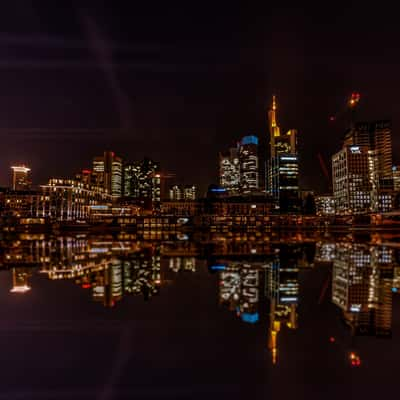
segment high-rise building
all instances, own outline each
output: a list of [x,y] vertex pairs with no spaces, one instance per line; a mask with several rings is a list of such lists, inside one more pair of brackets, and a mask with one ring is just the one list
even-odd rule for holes
[[102,187],[110,194],[115,198],[121,197],[122,193],[122,158],[115,156],[114,152],[107,151],[101,156],[95,157],[93,160],[93,178],[95,185]]
[[[360,213],[369,211],[378,212],[390,211],[393,207],[395,202],[394,185],[394,174],[392,163],[391,122],[387,120],[353,123],[350,129],[345,133],[343,149],[332,158],[333,168],[335,169],[333,178],[334,183],[335,201],[339,197],[343,199],[347,196],[348,201],[353,195],[354,204],[347,203],[337,204],[337,212],[342,213]],[[346,164],[348,158],[354,161],[350,166]],[[341,163],[340,159],[339,154],[343,155]],[[347,180],[350,186],[344,185]],[[368,202],[370,205],[366,208]]]
[[245,194],[257,191],[259,189],[258,158],[258,138],[253,135],[243,137],[239,145],[239,152],[240,174],[240,188],[241,192]]
[[17,191],[30,190],[31,186],[31,169],[27,167],[24,165],[16,165],[11,167],[12,173],[12,189]]
[[225,189],[231,195],[238,194],[240,190],[240,169],[239,154],[238,147],[234,148],[230,148],[228,153],[220,153],[219,158],[219,170],[220,186]]
[[197,193],[198,191],[196,186],[194,185],[187,185],[183,187],[184,200],[189,200],[193,201],[197,199]]
[[395,191],[400,191],[400,166],[398,165],[392,167],[393,179],[393,186]]
[[392,150],[391,127],[391,121],[387,120],[379,120],[381,121],[365,122],[357,122],[346,132],[344,140],[344,146],[357,145],[368,147],[368,150],[374,150],[377,161],[376,168],[380,178],[392,178]]
[[146,157],[143,161],[133,163],[125,164],[124,169],[124,197],[129,198],[137,202],[142,203],[143,206],[148,209],[154,208],[159,206],[161,198],[161,181],[160,164]]
[[269,155],[267,163],[266,180],[266,188],[268,193],[273,197],[276,207],[283,211],[297,211],[300,209],[299,193],[299,161],[297,151],[297,139],[298,133],[296,129],[289,129],[286,134],[281,134],[280,128],[277,122],[276,112],[277,108],[276,97],[273,96],[272,108],[268,112],[269,129],[270,137]]
[[370,172],[369,167],[368,146],[350,145],[352,146],[346,146],[332,157],[333,192],[336,210],[338,213],[353,214],[369,212],[371,204],[371,185],[369,177]]
[[273,158],[279,154],[297,154],[297,134],[298,134],[296,129],[291,129],[285,134],[281,134],[280,128],[277,122],[277,107],[276,98],[277,97],[273,96],[272,106],[268,113],[269,128],[270,138],[270,158]]

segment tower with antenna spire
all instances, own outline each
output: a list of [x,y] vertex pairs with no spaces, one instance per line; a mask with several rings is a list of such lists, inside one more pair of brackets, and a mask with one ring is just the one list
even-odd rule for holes
[[277,104],[276,95],[272,96],[272,106],[268,112],[269,142],[269,156],[267,156],[266,187],[267,191],[275,200],[276,208],[284,212],[289,211],[297,211],[299,208],[299,198],[298,193],[299,189],[298,178],[299,170],[298,165],[297,142],[297,129],[289,129],[285,134],[281,134],[280,126],[277,121]]

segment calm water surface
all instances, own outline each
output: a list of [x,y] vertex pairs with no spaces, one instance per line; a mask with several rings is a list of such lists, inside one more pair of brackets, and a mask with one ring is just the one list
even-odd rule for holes
[[127,237],[91,237],[83,235],[52,238],[28,235],[3,240],[0,252],[0,324],[2,370],[0,376],[0,399],[11,399],[215,399],[275,398],[288,399],[324,399],[386,396],[397,397],[400,355],[400,271],[397,238],[390,235],[359,238],[347,235],[316,237],[295,235],[256,237],[251,236],[194,238],[181,237],[160,241],[148,241]]

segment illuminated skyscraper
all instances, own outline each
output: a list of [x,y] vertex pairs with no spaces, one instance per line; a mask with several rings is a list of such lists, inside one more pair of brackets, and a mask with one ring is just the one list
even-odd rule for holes
[[115,198],[121,197],[122,193],[122,158],[115,156],[114,152],[108,152],[104,152],[104,156],[95,157],[93,161],[93,171],[94,183],[98,186],[102,187],[110,194]]
[[258,169],[259,165],[258,160],[258,138],[253,135],[243,137],[239,145],[239,152],[240,174],[240,191],[245,194],[257,191],[259,188],[259,176]]
[[219,170],[220,186],[228,191],[229,194],[238,194],[240,190],[240,169],[239,154],[238,147],[234,148],[230,148],[228,153],[220,153],[219,158]]
[[187,201],[196,200],[197,194],[197,190],[196,186],[192,185],[182,186],[175,185],[170,188],[169,193],[169,200],[174,201],[186,200]]
[[161,181],[160,164],[146,157],[143,161],[133,163],[125,164],[124,169],[124,197],[135,201],[142,204],[147,209],[156,208],[159,206],[161,198]]
[[396,191],[400,191],[400,166],[397,165],[392,167],[393,178],[393,182],[394,190]]
[[371,186],[369,174],[368,155],[368,146],[346,146],[332,157],[333,193],[335,202],[336,212],[347,214],[369,212],[371,203]]
[[31,186],[31,169],[27,167],[24,165],[17,165],[11,167],[12,173],[12,189],[17,191],[30,190]]
[[269,110],[268,114],[270,141],[269,157],[267,162],[266,185],[267,192],[274,198],[276,207],[283,211],[297,211],[300,207],[299,194],[299,185],[298,181],[299,177],[299,163],[297,151],[297,136],[298,134],[296,129],[291,129],[285,134],[281,134],[276,115],[277,105],[275,96],[273,96],[272,108]]
[[377,158],[377,172],[380,178],[392,178],[392,149],[391,126],[391,121],[387,120],[380,120],[382,121],[366,122],[357,122],[354,126],[346,132],[344,140],[344,146],[356,145],[365,146],[370,150],[374,150]]

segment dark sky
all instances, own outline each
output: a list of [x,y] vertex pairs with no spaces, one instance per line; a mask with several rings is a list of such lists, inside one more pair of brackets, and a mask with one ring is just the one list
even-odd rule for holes
[[139,159],[146,155],[161,161],[164,171],[173,172],[185,183],[205,184],[217,180],[217,151],[224,150],[245,134],[256,133],[265,143],[267,134],[265,110],[273,93],[277,93],[280,107],[279,117],[282,129],[299,128],[303,187],[324,189],[325,182],[316,158],[319,150],[327,160],[339,148],[345,118],[332,125],[328,121],[329,116],[343,109],[346,97],[355,89],[362,94],[359,117],[373,119],[392,118],[395,162],[400,150],[399,128],[400,55],[398,48],[400,33],[397,10],[380,2],[368,7],[365,2],[321,3],[319,7],[286,8],[274,5],[264,9],[249,1],[247,7],[234,2],[186,2],[185,6],[172,2],[148,2],[139,6],[134,2],[96,1],[86,8],[84,2],[16,1],[0,6],[0,136],[0,184],[8,184],[10,163],[25,162],[32,166],[35,183],[45,182],[49,176],[69,176],[82,167],[90,166],[92,157],[106,149],[112,149],[126,159]]

